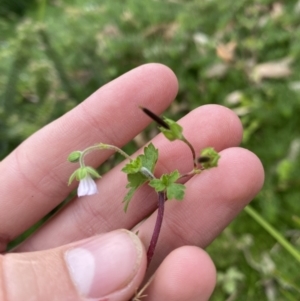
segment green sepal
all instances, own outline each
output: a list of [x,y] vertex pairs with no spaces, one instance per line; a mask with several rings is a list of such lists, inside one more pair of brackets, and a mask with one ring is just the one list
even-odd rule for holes
[[101,178],[100,174],[97,172],[97,170],[89,166],[85,167],[85,168],[88,174],[90,174],[92,177],[97,178]]
[[201,165],[204,169],[208,169],[219,166],[218,165],[218,162],[220,158],[220,156],[218,152],[213,149],[215,148],[210,147],[206,147],[208,148],[203,149],[200,154],[200,158],[203,157],[207,157],[210,159],[206,162],[201,163]]
[[156,163],[158,159],[158,151],[151,142],[147,147],[144,148],[144,154],[139,155],[136,159],[132,160],[121,170],[127,174],[128,183],[125,188],[129,188],[129,190],[125,197],[123,201],[124,205],[124,211],[126,212],[129,204],[136,190],[150,179],[140,172],[140,168],[144,167],[153,173]]
[[101,177],[97,171],[93,168],[89,166],[85,166],[87,167],[81,167],[74,171],[71,175],[68,182],[68,184],[69,186],[76,177],[76,180],[79,181],[83,179],[88,175],[89,175],[95,178],[101,178]]
[[74,151],[68,156],[67,160],[72,163],[74,163],[78,162],[82,153],[79,151]]
[[76,179],[79,181],[83,179],[87,176],[88,173],[86,167],[80,167],[77,171]]
[[163,119],[168,125],[170,129],[167,129],[163,127],[159,127],[159,129],[164,135],[167,139],[171,141],[178,140],[183,140],[184,138],[183,134],[182,133],[183,129],[179,124],[172,120],[165,117]]
[[73,181],[76,177],[77,179],[77,173],[78,169],[74,171],[71,175],[68,181],[68,185],[70,185]]
[[163,174],[160,179],[154,179],[149,182],[149,185],[154,188],[157,192],[166,191],[167,197],[167,199],[171,199],[182,200],[184,197],[185,187],[184,185],[179,183],[174,183],[180,178],[180,174],[177,169],[175,171],[169,174]]

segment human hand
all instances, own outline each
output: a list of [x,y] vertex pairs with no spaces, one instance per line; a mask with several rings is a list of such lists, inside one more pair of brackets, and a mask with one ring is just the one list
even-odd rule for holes
[[[11,253],[0,257],[0,300],[10,301],[21,300],[83,300],[82,295],[91,300],[128,300],[143,279],[146,267],[145,252],[138,238],[124,230],[112,231],[119,228],[139,230],[138,237],[148,246],[155,222],[156,194],[148,187],[143,187],[135,195],[125,215],[121,202],[126,192],[126,175],[120,172],[121,167],[117,166],[97,181],[99,194],[73,200],[39,230]],[[7,243],[39,220],[60,203],[75,187],[65,185],[75,166],[65,161],[70,152],[100,142],[123,146],[140,132],[151,120],[137,109],[140,104],[159,114],[171,103],[177,92],[177,82],[173,73],[166,67],[156,64],[149,64],[135,69],[103,87],[74,109],[36,133],[28,139],[0,163],[0,249],[4,251]],[[148,290],[146,301],[158,300],[187,301],[208,299],[215,284],[215,270],[207,254],[196,246],[205,247],[214,239],[259,191],[263,182],[263,168],[256,156],[247,150],[237,147],[242,138],[242,129],[239,119],[228,109],[215,105],[200,106],[179,121],[184,128],[184,133],[198,151],[210,145],[222,154],[218,167],[193,177],[186,182],[186,194],[183,202],[166,202],[165,215],[155,255],[147,273],[147,278],[158,268],[155,277]],[[157,175],[177,169],[183,173],[191,169],[190,152],[183,143],[170,142],[159,135],[152,140],[160,153],[156,171]],[[110,156],[111,152],[99,152],[99,156],[87,157],[86,163],[92,166],[98,166]],[[150,214],[145,223],[138,224]],[[75,286],[71,279],[75,279]]]

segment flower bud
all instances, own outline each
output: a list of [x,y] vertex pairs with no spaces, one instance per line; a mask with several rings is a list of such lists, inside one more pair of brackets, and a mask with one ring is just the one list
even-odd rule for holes
[[78,162],[81,155],[81,152],[79,151],[74,151],[69,155],[67,160],[72,163],[74,163]]

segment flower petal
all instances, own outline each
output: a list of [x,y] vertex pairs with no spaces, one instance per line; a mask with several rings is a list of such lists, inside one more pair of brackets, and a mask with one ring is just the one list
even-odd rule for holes
[[77,192],[78,196],[79,197],[87,195],[92,195],[98,193],[98,191],[97,186],[95,182],[89,174],[87,174],[87,176],[81,180],[80,181]]

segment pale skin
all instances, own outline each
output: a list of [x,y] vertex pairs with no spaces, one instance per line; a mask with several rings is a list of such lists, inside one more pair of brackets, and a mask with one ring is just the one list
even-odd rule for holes
[[[148,187],[144,187],[136,193],[125,215],[121,202],[126,192],[126,176],[120,170],[124,163],[114,168],[97,181],[99,195],[76,198],[31,237],[11,253],[0,255],[0,300],[8,301],[23,300],[84,300],[71,281],[64,260],[64,253],[87,238],[92,239],[117,229],[135,229],[145,248],[140,248],[141,256],[132,276],[124,286],[92,300],[128,301],[142,281],[146,272],[148,278],[157,270],[154,280],[146,291],[145,301],[161,300],[184,301],[194,301],[208,300],[215,286],[216,272],[212,261],[202,248],[208,246],[217,236],[255,196],[263,186],[264,174],[261,162],[253,153],[238,146],[242,138],[242,126],[237,116],[227,108],[215,105],[206,105],[195,109],[178,122],[184,127],[184,134],[191,142],[198,153],[204,147],[211,146],[220,152],[221,158],[218,167],[186,180],[186,196],[183,202],[167,201],[165,208],[165,216],[155,255],[147,273],[145,250],[151,237],[156,216],[156,194]],[[73,150],[82,150],[89,146],[100,142],[122,146],[131,140],[152,121],[140,111],[139,106],[147,107],[157,114],[161,114],[176,97],[178,85],[175,75],[167,67],[157,64],[148,64],[135,69],[104,86],[75,108],[30,137],[0,163],[0,248],[3,253],[7,243],[39,220],[60,203],[79,184],[74,182],[71,186],[67,186],[68,178],[77,166],[65,160]],[[157,175],[177,169],[182,173],[190,171],[193,166],[190,150],[181,142],[170,142],[159,134],[151,141],[159,150],[159,159],[155,173]],[[106,160],[113,152],[103,151],[86,156],[86,164],[96,167]],[[149,219],[139,224],[149,214]],[[199,94],[199,106],[202,99]]]

